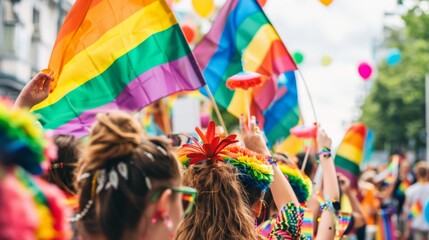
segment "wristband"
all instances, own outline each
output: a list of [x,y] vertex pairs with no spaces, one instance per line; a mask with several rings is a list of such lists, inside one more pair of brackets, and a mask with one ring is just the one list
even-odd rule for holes
[[330,211],[334,213],[335,213],[341,209],[341,206],[339,201],[332,199],[333,200],[328,200],[321,204],[320,209],[322,211],[326,211],[324,210]]
[[329,148],[325,147],[324,146],[320,152],[316,154],[316,160],[318,161],[320,160],[320,156],[327,157],[327,158],[331,157],[331,150]]

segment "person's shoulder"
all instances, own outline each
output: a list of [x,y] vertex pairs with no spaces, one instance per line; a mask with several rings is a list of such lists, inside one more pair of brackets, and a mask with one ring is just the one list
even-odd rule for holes
[[420,187],[416,182],[415,184],[413,184],[407,189],[406,189],[405,193],[406,191],[406,195],[413,194],[416,190],[417,192]]

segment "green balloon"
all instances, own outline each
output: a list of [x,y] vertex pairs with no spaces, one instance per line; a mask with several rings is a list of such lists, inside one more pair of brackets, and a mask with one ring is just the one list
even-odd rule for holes
[[304,58],[303,54],[300,52],[294,52],[293,54],[293,58],[296,64],[301,64],[303,62]]

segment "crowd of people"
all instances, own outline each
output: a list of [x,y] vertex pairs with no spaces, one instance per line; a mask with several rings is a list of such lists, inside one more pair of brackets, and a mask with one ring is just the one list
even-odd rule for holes
[[[98,114],[90,134],[84,140],[67,135],[55,135],[45,132],[28,110],[48,96],[51,76],[39,72],[27,85],[14,103],[3,98],[0,103],[0,239],[178,239],[182,240],[193,239],[337,239],[353,236],[359,239],[428,239],[429,226],[422,211],[429,198],[428,165],[422,161],[415,164],[413,172],[409,160],[395,156],[387,169],[366,169],[362,173],[357,187],[352,186],[347,177],[336,172],[331,149],[331,138],[318,126],[316,157],[307,159],[304,155],[290,156],[286,153],[271,153],[255,118],[240,117],[239,136],[219,134],[219,128],[211,121],[205,129],[196,128],[199,139],[189,136],[191,142],[175,148],[167,137],[149,137],[133,116],[120,110]],[[379,237],[382,228],[393,231],[392,235]],[[321,178],[316,174],[318,167],[322,170]]]

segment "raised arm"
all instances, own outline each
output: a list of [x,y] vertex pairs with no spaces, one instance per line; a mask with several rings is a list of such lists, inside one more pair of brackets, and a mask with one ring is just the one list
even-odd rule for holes
[[320,165],[323,170],[323,193],[325,201],[323,209],[322,208],[321,219],[318,228],[317,235],[317,239],[324,239],[329,240],[334,239],[335,235],[335,227],[336,217],[335,212],[334,203],[338,203],[339,199],[339,188],[337,180],[337,176],[333,160],[330,152],[332,141],[325,132],[325,131],[319,128],[317,140],[319,153],[318,154],[320,161]]
[[356,229],[361,227],[365,225],[366,223],[362,206],[360,202],[357,197],[358,191],[357,193],[357,189],[351,187],[349,179],[342,174],[338,173],[338,175],[341,191],[345,194],[346,194],[350,201],[352,210],[352,214],[354,219],[354,224],[353,228]]
[[[277,167],[276,164],[273,164],[274,176],[274,180],[270,187],[274,200],[278,209],[282,209],[287,203],[292,202],[298,207],[299,203],[295,194],[292,188],[287,180],[282,173]],[[247,127],[244,121],[244,117],[242,115],[240,118],[240,128],[242,135],[243,141],[246,147],[251,150],[257,152],[266,156],[267,157],[271,157],[271,154],[268,148],[267,148],[265,139],[261,132],[256,124],[256,120],[254,116],[251,118],[249,127]]]

